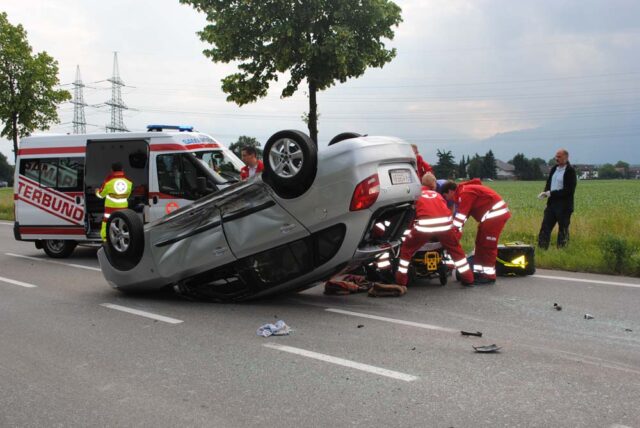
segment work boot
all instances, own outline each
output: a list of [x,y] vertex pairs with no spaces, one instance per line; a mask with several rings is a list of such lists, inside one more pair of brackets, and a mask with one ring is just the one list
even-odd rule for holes
[[487,285],[494,284],[495,282],[495,278],[491,278],[484,276],[479,276],[475,278],[474,283],[476,285]]

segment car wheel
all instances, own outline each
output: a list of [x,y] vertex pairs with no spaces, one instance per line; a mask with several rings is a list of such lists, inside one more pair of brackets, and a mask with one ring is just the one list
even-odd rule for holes
[[317,148],[315,143],[305,134],[299,131],[291,130],[285,130],[274,134],[266,143],[263,155],[264,161],[264,170],[262,176],[263,180],[273,189],[278,196],[287,199],[295,198],[305,193],[311,186],[315,178],[317,167]]
[[330,146],[339,142],[345,140],[353,138],[361,137],[362,135],[358,133],[352,132],[345,132],[337,135],[331,139],[328,145]]
[[446,286],[448,279],[447,277],[448,273],[448,269],[446,265],[442,263],[440,263],[438,267],[438,271],[439,281],[442,286]]
[[144,233],[142,221],[136,213],[130,209],[126,209],[113,212],[107,223],[106,250],[109,260],[116,269],[123,270],[129,270],[136,266],[140,260],[142,256],[144,248]]
[[54,258],[66,258],[70,256],[74,250],[77,245],[76,241],[68,240],[44,240],[42,245],[45,252],[49,257]]

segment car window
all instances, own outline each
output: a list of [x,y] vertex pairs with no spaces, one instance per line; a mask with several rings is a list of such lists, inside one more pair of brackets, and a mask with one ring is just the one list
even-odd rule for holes
[[231,158],[222,150],[212,150],[214,151],[200,152],[195,153],[198,159],[201,159],[207,167],[214,171],[225,179],[231,181],[235,181],[239,180],[240,170]]
[[[203,167],[191,153],[178,153],[174,154],[159,155],[157,158],[157,171],[159,188],[160,192],[182,199],[195,200],[200,198],[216,190],[216,185]],[[206,185],[204,191],[198,188],[198,179],[204,179]]]

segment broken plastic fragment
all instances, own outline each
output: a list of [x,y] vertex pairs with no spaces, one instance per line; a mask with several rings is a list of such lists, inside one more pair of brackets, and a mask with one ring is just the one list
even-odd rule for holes
[[478,332],[475,332],[461,331],[461,334],[464,336],[473,336],[482,337],[482,332],[476,331]]
[[594,317],[593,316],[589,314],[585,314],[584,317],[584,319],[588,320],[590,319],[594,319]]
[[490,345],[482,346],[475,347],[477,346],[471,346],[474,348],[475,352],[482,353],[493,353],[497,352],[502,348],[494,344]]
[[556,303],[555,302],[553,306],[557,311],[561,311],[562,310],[562,306],[561,306]]

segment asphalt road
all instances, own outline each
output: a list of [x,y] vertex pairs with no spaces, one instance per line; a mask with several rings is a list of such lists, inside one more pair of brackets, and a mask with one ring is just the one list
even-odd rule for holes
[[[398,299],[375,299],[362,295],[327,297],[319,286],[300,294],[244,304],[217,304],[187,301],[168,292],[137,296],[124,295],[108,287],[99,270],[94,249],[78,249],[70,259],[54,262],[29,243],[14,242],[10,223],[0,223],[0,427],[187,426],[236,427],[256,426],[299,427],[303,426],[450,427],[520,426],[555,427],[640,427],[640,279],[539,270],[535,277],[501,278],[495,285],[467,289],[451,283],[444,287],[426,282],[410,289],[407,295]],[[259,325],[282,319],[295,330],[290,336],[265,338],[255,336]],[[471,345],[502,345],[500,354],[475,354]],[[483,338],[461,336],[459,330],[482,331]],[[564,309],[556,312],[552,304],[559,303]],[[583,319],[587,312],[595,319]]]

